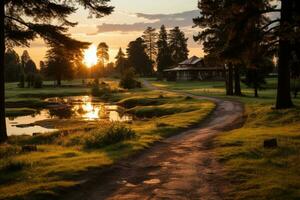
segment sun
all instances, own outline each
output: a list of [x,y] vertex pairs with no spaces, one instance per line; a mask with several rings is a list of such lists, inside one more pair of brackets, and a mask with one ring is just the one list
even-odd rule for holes
[[84,51],[84,58],[83,63],[89,68],[97,64],[98,60],[97,53],[97,47],[95,45],[91,45],[89,48]]

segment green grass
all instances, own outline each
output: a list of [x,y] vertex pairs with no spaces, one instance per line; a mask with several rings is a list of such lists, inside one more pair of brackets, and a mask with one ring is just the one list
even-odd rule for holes
[[[297,107],[286,110],[273,110],[276,94],[276,79],[267,79],[266,89],[259,92],[260,98],[254,98],[252,90],[243,85],[242,86],[244,97],[229,97],[225,96],[224,82],[167,82],[157,81],[150,79],[153,84],[158,87],[186,92],[197,95],[215,96],[221,98],[237,100],[245,103],[246,113],[248,117],[243,127],[235,130],[218,135],[215,140],[213,149],[216,157],[223,165],[226,173],[225,178],[231,184],[227,186],[230,190],[225,195],[224,199],[245,200],[300,200],[300,101],[299,97],[293,100]],[[263,140],[273,138],[277,138],[279,147],[274,149],[265,149],[263,146]]]
[[[255,98],[253,89],[249,88],[242,83],[241,85],[242,89],[243,97],[230,97],[226,96],[225,89],[225,85],[224,81],[180,81],[176,82],[158,81],[152,78],[153,79],[146,79],[155,86],[159,88],[171,89],[172,90],[181,91],[196,95],[212,96],[215,97],[224,98],[229,99],[227,98],[233,99],[247,103],[264,103],[275,104],[275,100],[277,84],[277,80],[274,78],[266,78],[267,84],[263,86],[266,88],[259,91],[259,98]],[[300,94],[297,99],[293,99],[296,104],[300,105]]]
[[[55,199],[59,195],[63,194],[64,190],[69,188],[78,184],[78,178],[85,174],[88,170],[103,168],[146,148],[148,148],[154,143],[166,137],[173,135],[198,124],[214,109],[214,103],[192,99],[187,100],[184,96],[169,92],[162,93],[145,89],[138,89],[117,93],[113,93],[109,100],[125,106],[128,110],[143,113],[147,113],[148,118],[142,119],[138,118],[130,123],[126,123],[120,126],[115,126],[107,122],[90,122],[74,120],[49,120],[38,122],[42,124],[54,124],[60,131],[53,133],[42,134],[34,136],[15,136],[9,138],[9,144],[0,146],[0,199]],[[39,92],[29,88],[28,91],[20,91],[26,95],[17,96],[19,88],[9,88],[12,90],[8,100],[21,98],[23,102],[31,99],[24,97],[30,94]],[[49,95],[73,94],[73,89],[66,88],[56,89],[62,91],[52,91],[52,89],[45,88],[46,92],[38,91],[45,94],[49,91]],[[38,152],[25,153],[21,151],[21,146],[26,144],[37,145]],[[157,114],[157,109],[162,114]],[[111,84],[117,84],[112,81]],[[11,84],[6,87],[12,87]]]
[[36,111],[35,109],[27,108],[7,108],[6,111],[6,115],[7,117],[22,116],[31,115],[35,113]]
[[[279,111],[272,110],[270,105],[260,104],[247,105],[247,110],[248,118],[244,127],[224,134],[220,136],[216,139],[216,154],[219,160],[224,164],[227,171],[227,178],[232,184],[231,190],[229,198],[241,200],[265,200],[269,199],[276,200],[280,200],[284,199],[295,200],[300,198],[300,121],[299,108]],[[275,149],[265,149],[263,146],[263,140],[277,137],[279,147]]]

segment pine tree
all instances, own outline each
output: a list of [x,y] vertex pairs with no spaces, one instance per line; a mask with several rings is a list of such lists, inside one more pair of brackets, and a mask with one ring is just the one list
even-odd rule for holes
[[172,61],[177,64],[187,59],[189,51],[187,45],[188,38],[185,38],[185,34],[178,28],[180,27],[175,27],[174,29],[170,30],[169,37],[169,46],[171,53]]
[[47,60],[46,65],[47,65],[46,70],[47,77],[48,76],[54,78],[56,81],[57,86],[61,86],[61,81],[64,79],[68,79],[68,80],[72,79],[75,73],[75,69],[77,68],[77,63],[82,60],[83,56],[83,49],[79,49],[71,51],[68,49],[63,48],[54,44],[51,44],[51,46],[46,55]]
[[127,69],[128,68],[127,61],[125,55],[125,54],[122,49],[121,47],[118,52],[118,53],[115,58],[116,60],[115,66],[119,74],[123,74]]
[[157,58],[156,63],[157,61],[157,71],[159,76],[161,77],[163,73],[164,70],[172,66],[173,62],[172,63],[171,52],[168,43],[168,35],[166,29],[164,25],[162,25],[159,34],[157,44],[157,52],[158,50]]
[[156,58],[157,53],[156,44],[157,40],[157,36],[156,29],[152,28],[153,27],[148,27],[144,32],[142,36],[143,39],[145,44],[146,44],[146,52],[152,62],[154,63]]
[[137,74],[141,75],[142,76],[149,76],[153,74],[152,62],[146,52],[146,49],[147,47],[142,38],[137,38],[136,40],[129,43],[127,50],[127,54],[128,62],[129,66],[133,68]]
[[[281,0],[281,8],[272,5],[270,0],[233,1],[229,0],[218,0],[214,1],[206,0],[202,0],[199,4],[202,16],[194,20],[195,24],[205,30],[194,38],[202,40],[206,50],[215,46],[217,50],[222,52],[226,60],[236,61],[239,59],[245,61],[249,68],[254,68],[255,60],[258,56],[267,57],[273,54],[278,54],[279,59],[278,66],[278,81],[276,107],[277,109],[293,107],[291,98],[290,81],[290,67],[292,60],[293,51],[297,52],[297,47],[299,43],[299,27],[299,10],[299,1],[295,0]],[[276,13],[280,14],[281,18],[269,19],[267,13]],[[221,41],[221,45],[216,46],[214,42]]]
[[9,48],[8,48],[5,54],[5,81],[8,82],[16,82],[20,79],[19,78],[21,71],[21,65],[19,56],[13,49]]
[[[12,46],[28,46],[29,42],[40,36],[47,42],[51,42],[69,49],[75,49],[84,44],[72,39],[67,35],[68,27],[72,27],[77,24],[71,22],[66,18],[73,13],[78,9],[75,6],[79,4],[90,11],[90,16],[101,17],[109,14],[113,11],[113,7],[106,5],[110,0],[92,0],[88,1],[84,0],[55,1],[51,0],[45,0],[41,1],[31,0],[6,1],[2,0],[0,3],[0,66],[4,66],[4,57],[6,44]],[[5,103],[4,94],[5,90],[4,73],[5,69],[2,67],[0,71],[0,142],[4,142],[7,138],[6,124],[5,119]]]
[[97,55],[103,66],[105,65],[105,61],[109,61],[109,46],[104,42],[102,42],[98,45],[97,50]]

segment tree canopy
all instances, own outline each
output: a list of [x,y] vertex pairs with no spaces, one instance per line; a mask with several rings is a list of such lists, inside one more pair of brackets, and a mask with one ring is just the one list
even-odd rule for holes
[[152,64],[152,62],[146,52],[146,48],[147,48],[146,44],[145,44],[143,39],[139,37],[136,40],[129,43],[127,50],[128,64],[129,62],[130,67],[132,67],[136,72],[137,73],[142,76],[147,76],[152,75],[153,71]]
[[174,29],[170,30],[169,37],[169,47],[171,52],[171,56],[174,63],[178,64],[178,63],[183,61],[187,59],[188,57],[189,51],[187,47],[187,42],[188,38],[186,38],[184,32],[179,29],[179,27],[175,27]]
[[171,52],[168,43],[168,34],[164,25],[162,25],[158,36],[157,45],[157,60],[156,58],[157,66],[157,70],[160,75],[164,72],[162,71],[170,67],[173,63],[171,55]]
[[146,44],[146,52],[150,59],[154,64],[155,60],[157,54],[157,50],[156,46],[157,36],[156,29],[151,27],[148,27],[144,32],[142,36],[143,39],[145,44]]
[[[69,15],[76,12],[77,8],[81,6],[88,10],[91,17],[101,17],[109,14],[113,11],[113,7],[108,5],[111,0],[70,0],[66,1],[46,0],[6,0],[0,2],[0,62],[0,66],[4,66],[4,57],[6,46],[10,46],[10,47],[23,45],[24,46],[29,46],[30,42],[39,36],[44,39],[47,44],[51,44],[71,50],[87,47],[88,43],[75,40],[71,38],[67,31],[69,27],[73,27],[77,24],[68,20]],[[0,71],[0,90],[1,94],[0,105],[0,142],[4,142],[7,138],[5,116],[4,89],[5,91],[4,82],[4,67]]]
[[293,106],[291,99],[290,88],[290,64],[292,61],[292,51],[297,52],[295,44],[299,43],[299,12],[299,1],[293,0],[282,0],[280,6],[275,1],[269,0],[251,0],[246,1],[242,0],[235,1],[229,0],[218,0],[214,1],[206,0],[199,1],[200,17],[194,19],[194,24],[202,29],[199,34],[194,37],[195,41],[200,41],[204,45],[204,49],[207,53],[217,55],[224,63],[233,62],[245,62],[248,68],[256,68],[263,57],[278,56],[279,60],[278,67],[278,86],[276,108],[287,108]]

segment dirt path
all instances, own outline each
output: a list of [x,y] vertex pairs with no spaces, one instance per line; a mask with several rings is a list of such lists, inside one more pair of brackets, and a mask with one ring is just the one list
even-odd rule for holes
[[[86,182],[79,187],[74,192],[64,199],[81,200],[101,200],[105,199],[112,200],[146,200],[150,199],[191,200],[220,200],[227,189],[228,183],[222,177],[223,172],[221,166],[214,158],[211,148],[211,143],[214,136],[222,131],[233,129],[242,124],[244,110],[242,104],[236,102],[219,100],[214,98],[202,97],[190,95],[198,99],[208,99],[215,102],[217,106],[214,112],[202,123],[200,127],[182,133],[174,137],[169,138],[155,145],[151,148],[137,156],[112,167],[98,174],[94,174],[94,179]],[[153,89],[157,89],[152,86],[145,82],[145,85]]]

